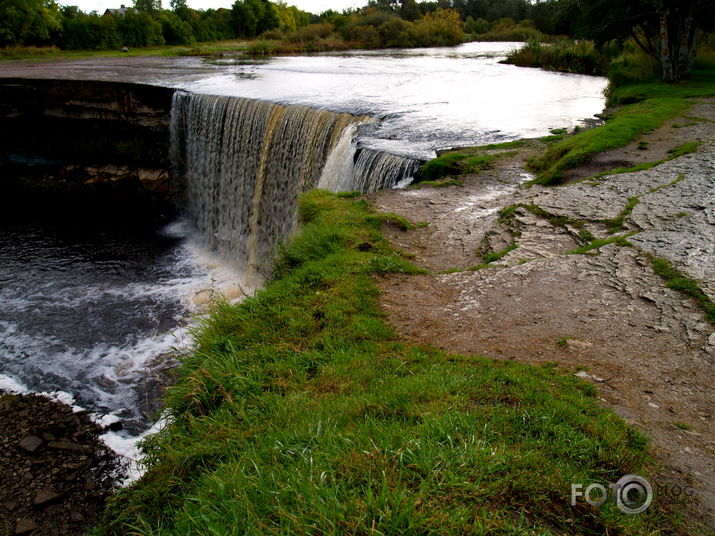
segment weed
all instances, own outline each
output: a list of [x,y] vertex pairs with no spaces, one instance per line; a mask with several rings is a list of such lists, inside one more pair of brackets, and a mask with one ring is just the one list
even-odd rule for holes
[[565,336],[557,340],[556,345],[561,348],[566,348],[568,345],[568,341],[570,340],[574,340],[575,338],[571,336]]

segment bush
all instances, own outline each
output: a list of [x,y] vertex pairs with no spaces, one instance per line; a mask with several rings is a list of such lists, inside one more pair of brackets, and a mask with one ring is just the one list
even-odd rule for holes
[[121,43],[121,37],[117,29],[116,20],[112,17],[101,17],[94,15],[87,15],[83,13],[78,13],[74,16],[70,17],[64,17],[62,25],[62,33],[61,46],[66,49],[105,49],[118,48]]
[[190,24],[180,19],[176,14],[166,11],[161,16],[162,33],[166,44],[173,45],[183,45],[195,42],[193,30]]
[[297,42],[314,41],[318,39],[325,38],[334,32],[335,26],[329,23],[318,23],[316,24],[311,24],[297,29],[289,34],[286,39],[290,42]]
[[465,35],[458,11],[447,9],[441,9],[427,15],[422,19],[414,24],[411,34],[412,40],[416,46],[452,46],[464,42]]
[[349,35],[349,40],[358,42],[363,46],[367,48],[377,48],[381,46],[382,42],[380,34],[374,26],[369,25],[367,26],[359,26],[351,28]]
[[534,25],[533,21],[525,20],[518,23],[509,18],[504,18],[493,24],[490,30],[485,33],[478,33],[473,37],[479,41],[526,41],[540,42],[544,41],[545,37]]
[[627,49],[619,56],[612,61],[607,73],[612,87],[618,87],[636,83],[649,82],[657,81],[661,79],[661,69],[659,63],[653,58],[647,55],[638,48],[634,49]]
[[531,42],[508,56],[506,63],[528,67],[538,67],[556,71],[597,75],[606,75],[611,60],[597,49],[593,42],[581,41],[582,42],[561,41],[551,44],[544,44],[537,42]]
[[136,12],[128,12],[118,20],[117,26],[121,39],[123,45],[133,47],[140,47],[166,44],[162,32],[162,25],[156,20],[146,13]]
[[410,34],[413,28],[413,23],[399,19],[393,19],[384,23],[377,29],[380,34],[385,46],[390,47],[413,47],[413,42]]

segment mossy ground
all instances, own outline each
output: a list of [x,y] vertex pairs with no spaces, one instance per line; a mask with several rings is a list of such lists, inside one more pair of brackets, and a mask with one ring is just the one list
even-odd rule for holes
[[166,401],[171,424],[146,442],[148,472],[138,484],[117,494],[99,534],[557,534],[653,534],[676,521],[653,509],[639,517],[621,514],[611,502],[600,508],[570,504],[570,483],[611,482],[628,473],[644,471],[648,459],[646,439],[596,402],[593,387],[550,366],[534,366],[452,354],[396,341],[379,308],[375,278],[386,272],[413,273],[419,271],[389,249],[379,230],[382,223],[365,202],[314,190],[301,198],[301,229],[280,254],[273,279],[254,297],[235,305],[220,303],[197,331],[194,349],[185,356]]

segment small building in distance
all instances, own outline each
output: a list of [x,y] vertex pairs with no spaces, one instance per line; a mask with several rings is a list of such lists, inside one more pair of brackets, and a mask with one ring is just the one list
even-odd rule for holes
[[123,4],[118,8],[107,8],[103,14],[103,17],[111,16],[118,17],[122,17],[128,12],[133,12],[135,8],[127,7]]

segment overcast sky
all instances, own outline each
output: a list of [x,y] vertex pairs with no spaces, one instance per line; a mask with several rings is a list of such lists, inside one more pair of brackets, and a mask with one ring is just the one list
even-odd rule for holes
[[[337,11],[341,11],[346,8],[353,7],[360,7],[367,4],[367,0],[292,0],[285,3],[296,6],[300,9],[313,13],[318,14],[329,9],[333,9]],[[128,6],[133,5],[133,0],[58,0],[59,5],[77,5],[82,11],[89,12],[95,10],[101,13],[108,8],[118,8],[122,3]],[[235,0],[188,0],[188,5],[193,8],[198,9],[217,8],[221,7],[230,8],[232,4]],[[162,0],[162,7],[166,8],[170,8],[170,0]]]

